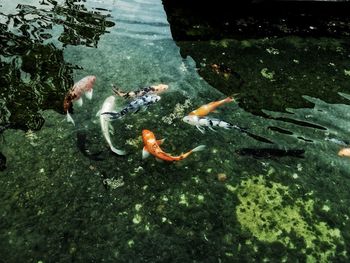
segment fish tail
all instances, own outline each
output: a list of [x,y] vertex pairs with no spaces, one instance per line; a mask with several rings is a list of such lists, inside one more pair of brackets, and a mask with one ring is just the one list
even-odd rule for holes
[[73,119],[69,113],[67,110],[67,116],[66,114],[67,122],[71,122],[75,127],[75,123]]
[[115,86],[113,84],[113,88],[112,89],[115,94],[121,97],[123,97],[128,93],[123,92]]
[[181,160],[186,158],[191,154],[194,152],[202,151],[204,150],[206,146],[204,145],[200,145],[191,150],[185,153],[180,155],[177,160]]
[[112,151],[113,152],[119,155],[126,155],[126,152],[123,150],[118,149],[111,145],[110,148]]
[[228,97],[224,99],[224,102],[228,102],[226,103],[231,102],[236,100],[232,97]]
[[205,149],[206,145],[200,145],[191,150],[191,152],[195,152],[202,151]]

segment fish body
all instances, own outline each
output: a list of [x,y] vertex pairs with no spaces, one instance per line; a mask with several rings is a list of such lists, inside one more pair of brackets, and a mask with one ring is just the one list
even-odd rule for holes
[[237,126],[221,120],[213,118],[205,117],[199,117],[195,115],[188,115],[183,118],[184,122],[194,126],[196,126],[197,129],[203,133],[204,133],[204,128],[208,128],[212,130],[217,127],[227,129],[237,129],[241,131],[244,131],[244,129]]
[[155,85],[142,88],[135,91],[125,92],[122,91],[118,89],[114,86],[113,88],[113,92],[117,95],[126,99],[131,98],[141,97],[148,94],[158,94],[168,89],[168,85],[164,84],[158,84],[160,85]]
[[164,140],[156,140],[154,133],[148,130],[143,130],[142,133],[142,137],[144,145],[143,152],[142,157],[143,155],[143,159],[147,157],[151,154],[157,158],[161,160],[168,161],[168,162],[179,161],[184,159],[188,157],[191,153],[204,150],[205,146],[201,145],[189,151],[178,156],[173,156],[163,151],[160,147]]
[[139,97],[132,101],[125,107],[120,111],[119,112],[113,111],[113,109],[108,110],[110,111],[105,111],[100,114],[107,115],[104,117],[108,117],[110,120],[114,120],[119,119],[123,117],[127,114],[131,112],[135,113],[139,111],[140,109],[144,109],[153,104],[157,102],[161,99],[160,96],[153,94],[148,94],[150,95],[145,95],[141,97]]
[[338,156],[345,157],[350,157],[350,148],[343,148],[338,152]]
[[229,102],[234,101],[234,99],[230,97],[228,97],[222,100],[211,102],[202,106],[195,110],[189,113],[188,115],[192,116],[193,115],[201,117],[208,115],[209,113],[213,111],[218,107],[224,104]]
[[115,107],[115,98],[114,96],[110,96],[105,99],[105,100],[100,111],[100,122],[102,133],[110,148],[113,152],[119,155],[124,155],[127,153],[123,150],[122,150],[115,148],[112,144],[110,136],[110,129],[112,129],[112,127],[108,118],[102,113],[112,111]]
[[88,99],[92,99],[93,86],[95,82],[96,78],[95,76],[91,75],[92,76],[87,76],[80,80],[76,83],[74,85],[67,93],[64,100],[63,106],[65,111],[67,115],[67,120],[68,122],[72,122],[74,125],[74,121],[68,112],[72,110],[73,102],[78,101],[81,106],[82,104],[82,96],[85,94]]

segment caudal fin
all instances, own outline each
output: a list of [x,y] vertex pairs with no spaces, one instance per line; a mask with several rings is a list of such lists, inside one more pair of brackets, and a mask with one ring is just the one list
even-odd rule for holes
[[202,151],[206,148],[206,145],[200,145],[195,148],[191,150],[191,152],[195,152]]
[[113,152],[119,155],[126,155],[126,152],[124,150],[120,150],[114,147],[115,146],[110,146],[110,148],[112,151]]
[[75,123],[73,119],[69,113],[68,111],[66,117],[67,118],[67,122],[71,122],[75,127]]

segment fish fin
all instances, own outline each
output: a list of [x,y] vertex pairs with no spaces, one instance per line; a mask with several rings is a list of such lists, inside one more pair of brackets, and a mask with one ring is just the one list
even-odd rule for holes
[[66,116],[67,118],[67,122],[71,122],[75,127],[75,123],[73,119],[69,113],[68,111]]
[[165,161],[157,157],[155,158],[157,162],[162,163]]
[[110,146],[110,148],[112,151],[113,152],[119,155],[126,155],[126,152],[123,150],[118,149],[113,146]]
[[100,116],[101,114],[101,109],[96,113],[96,117]]
[[114,128],[110,122],[109,121],[108,126],[110,134],[114,135]]
[[157,142],[157,145],[162,145],[166,139],[164,138],[160,140],[155,141]]
[[203,151],[206,147],[206,145],[200,145],[195,148],[190,151],[194,152]]
[[139,112],[140,110],[140,108],[137,109],[137,110],[132,113],[135,114]]
[[147,148],[143,147],[142,154],[142,159],[145,159],[149,157],[150,155],[150,153],[145,149]]
[[87,99],[91,100],[93,95],[93,89],[90,90],[85,92],[85,95]]
[[217,132],[213,127],[209,126],[207,127],[212,131]]
[[76,103],[80,108],[83,104],[83,102],[82,98],[79,98],[76,102]]
[[197,125],[196,124],[196,128],[203,134],[205,133],[204,129]]

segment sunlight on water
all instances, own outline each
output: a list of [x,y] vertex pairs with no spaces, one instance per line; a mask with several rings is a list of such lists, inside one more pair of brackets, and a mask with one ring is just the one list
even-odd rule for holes
[[[303,97],[315,105],[311,108],[289,109],[284,112],[264,111],[270,118],[256,116],[240,108],[236,102],[229,102],[208,115],[241,127],[244,132],[234,129],[207,130],[203,135],[196,127],[183,122],[183,117],[202,105],[225,97],[198,76],[195,62],[189,57],[183,59],[172,37],[163,7],[160,0],[111,1],[65,1],[28,2],[26,8],[11,3],[2,5],[1,27],[9,20],[12,26],[2,27],[1,35],[6,37],[7,48],[0,51],[5,91],[0,103],[2,126],[11,125],[2,133],[1,156],[1,236],[2,257],[8,262],[29,261],[37,262],[82,261],[132,262],[205,261],[246,261],[254,257],[258,260],[328,262],[335,258],[345,262],[349,251],[346,245],[350,240],[349,229],[349,159],[336,156],[339,150],[349,144],[348,138],[350,106],[346,104],[333,104],[308,96]],[[112,84],[126,91],[161,83],[169,85],[169,89],[160,95],[161,100],[142,111],[112,122],[114,132],[111,136],[113,145],[128,152],[124,157],[111,152],[102,134],[98,112],[106,98],[113,95]],[[141,133],[143,129],[151,130],[158,139],[167,138],[161,147],[167,152],[178,155],[202,144],[207,145],[204,151],[194,153],[184,160],[172,164],[158,162],[152,157],[142,160],[142,144]],[[92,100],[83,99],[82,108],[75,104],[73,117],[76,125],[67,122],[63,110],[63,99],[71,85],[87,75],[96,75]],[[116,110],[120,110],[130,101],[117,97]],[[21,25],[27,25],[31,30],[21,30]],[[27,31],[31,41],[22,38]],[[41,32],[42,22],[48,27]],[[350,95],[338,94],[349,100]]]

